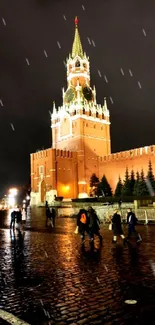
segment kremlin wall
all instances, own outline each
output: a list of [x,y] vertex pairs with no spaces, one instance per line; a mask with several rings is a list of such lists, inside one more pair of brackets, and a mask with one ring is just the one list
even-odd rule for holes
[[153,170],[155,166],[155,145],[116,153],[111,153],[110,120],[110,115],[107,107],[106,98],[104,98],[104,105],[97,104],[95,86],[91,89],[90,82],[90,66],[89,59],[83,51],[78,30],[78,22],[76,17],[75,22],[75,34],[72,48],[72,52],[67,60],[67,89],[62,91],[62,97],[63,103],[61,107],[56,108],[55,103],[53,105],[53,112],[51,116],[52,144],[52,148],[36,152],[31,154],[31,205],[44,205],[46,200],[50,203],[54,202],[55,196],[66,199],[70,199],[79,197],[83,198],[89,196],[90,188],[89,184],[91,175],[94,173],[101,179],[104,173],[114,192],[119,176],[124,180],[125,171],[128,166],[129,173],[133,169],[135,173],[143,168],[145,174],[147,173],[149,160],[151,160]]

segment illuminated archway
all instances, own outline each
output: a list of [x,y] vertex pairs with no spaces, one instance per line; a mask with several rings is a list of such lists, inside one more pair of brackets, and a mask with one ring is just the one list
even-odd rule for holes
[[46,184],[44,180],[42,180],[40,186],[40,199],[41,203],[44,203],[45,202],[46,190]]

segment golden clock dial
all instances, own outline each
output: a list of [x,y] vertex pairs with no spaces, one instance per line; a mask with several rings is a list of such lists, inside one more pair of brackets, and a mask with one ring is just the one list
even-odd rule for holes
[[65,101],[69,103],[70,102],[74,100],[75,96],[75,92],[74,88],[69,88],[66,92],[65,97]]

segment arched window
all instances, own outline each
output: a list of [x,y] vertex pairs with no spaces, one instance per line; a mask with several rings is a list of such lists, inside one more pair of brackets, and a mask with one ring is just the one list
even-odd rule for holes
[[85,114],[85,108],[83,108],[83,114]]
[[91,116],[91,110],[89,110],[89,116]]
[[75,64],[75,67],[80,67],[80,61],[78,59]]
[[96,118],[98,118],[98,112],[96,112]]

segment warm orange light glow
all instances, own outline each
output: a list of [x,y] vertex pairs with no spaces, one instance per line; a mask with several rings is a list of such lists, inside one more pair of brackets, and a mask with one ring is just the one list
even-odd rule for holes
[[68,192],[70,190],[70,186],[68,185],[64,185],[62,189],[63,189],[64,192]]

